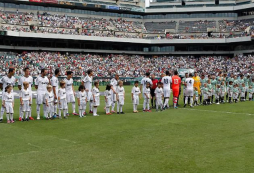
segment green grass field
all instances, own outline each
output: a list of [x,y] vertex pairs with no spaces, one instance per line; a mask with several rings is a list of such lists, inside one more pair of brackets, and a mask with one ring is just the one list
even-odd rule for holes
[[[248,102],[233,104],[202,106],[192,108],[182,108],[182,98],[180,108],[177,110],[170,109],[162,112],[143,113],[133,114],[130,93],[131,87],[125,87],[126,93],[126,97],[124,109],[125,115],[119,115],[115,114],[109,116],[104,114],[104,97],[101,98],[101,105],[99,111],[100,117],[93,117],[89,115],[85,118],[79,118],[76,116],[71,116],[67,119],[46,120],[23,122],[16,122],[13,124],[8,124],[4,123],[0,124],[1,137],[0,148],[0,161],[1,172],[85,172],[89,173],[93,172],[112,173],[118,172],[129,173],[148,173],[153,172],[164,173],[196,173],[203,172],[208,173],[212,172],[219,173],[252,173],[254,169],[254,107],[254,102]],[[18,119],[18,100],[16,100],[15,118]],[[36,110],[34,104],[33,109],[33,116],[36,117]],[[142,111],[142,105],[139,105],[139,110]],[[99,89],[104,92],[104,86]],[[169,104],[172,105],[172,99]]]

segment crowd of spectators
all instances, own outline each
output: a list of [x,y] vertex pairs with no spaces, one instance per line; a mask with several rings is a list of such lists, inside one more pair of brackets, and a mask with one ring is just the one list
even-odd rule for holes
[[[203,39],[226,38],[249,36],[254,35],[254,19],[234,20],[222,20],[218,21],[218,29],[215,21],[200,20],[196,21],[179,21],[179,26],[177,31],[176,22],[175,21],[165,22],[151,22],[143,23],[139,21],[133,21],[121,18],[114,18],[110,19],[89,17],[90,16],[83,17],[63,15],[37,12],[36,14],[27,12],[24,13],[20,12],[8,12],[0,11],[0,20],[1,30],[21,32],[48,33],[73,35],[94,36],[107,37],[130,38],[160,39]],[[208,36],[207,32],[207,28],[216,29],[216,32]],[[169,34],[165,34],[165,29],[170,29],[175,30],[174,33]],[[161,25],[162,29],[156,34]]]
[[4,75],[9,67],[15,67],[18,75],[22,75],[22,69],[28,66],[31,70],[31,75],[36,76],[40,73],[40,69],[44,68],[49,69],[51,75],[55,68],[60,68],[62,73],[61,75],[64,76],[66,71],[70,70],[74,72],[74,76],[84,76],[87,69],[92,69],[96,77],[110,77],[117,73],[121,76],[126,77],[141,77],[148,71],[149,71],[159,77],[165,70],[184,69],[193,69],[200,73],[209,74],[221,71],[231,74],[246,74],[248,73],[253,74],[254,70],[254,56],[250,55],[247,56],[239,55],[232,58],[224,56],[203,56],[199,57],[189,56],[163,56],[148,58],[138,55],[123,55],[111,54],[107,55],[105,54],[101,55],[97,54],[71,54],[67,53],[63,54],[55,52],[24,52],[20,54],[14,54],[11,56],[2,55],[0,61],[2,65],[0,69],[0,76]]

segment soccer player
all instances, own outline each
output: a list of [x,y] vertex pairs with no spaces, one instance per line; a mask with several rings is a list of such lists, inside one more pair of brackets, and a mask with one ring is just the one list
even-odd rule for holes
[[222,81],[220,88],[220,102],[223,103],[224,103],[224,99],[226,90],[226,86],[224,81]]
[[188,73],[185,73],[185,76],[182,80],[182,84],[184,85],[183,88],[183,100],[184,104],[185,102],[186,92],[185,94],[186,88],[185,83],[186,79],[190,76],[189,75]]
[[[3,101],[3,97],[5,92],[5,88],[8,86],[12,86],[12,88],[14,87],[16,80],[14,76],[15,72],[15,69],[14,68],[10,68],[7,75],[1,78],[0,83],[0,87],[2,90],[2,99]],[[5,106],[4,108],[2,104],[0,118],[0,122],[4,121],[3,120],[3,116],[5,111]],[[10,91],[13,92],[13,90]]]
[[86,94],[85,87],[82,85],[80,85],[79,88],[79,93],[77,95],[79,110],[79,114],[80,118],[84,117],[84,114],[86,110],[87,96],[87,92]]
[[229,84],[227,89],[228,91],[227,90],[229,101],[229,103],[232,103],[233,95],[233,81],[229,81]]
[[[30,103],[30,105],[32,105],[32,92],[33,78],[34,77],[30,76],[30,71],[28,67],[27,67],[23,69],[24,75],[25,76],[20,77],[18,81],[18,87],[20,91],[21,92],[24,87],[24,82],[27,82],[28,83],[28,87],[27,90],[29,91],[31,100]],[[19,121],[23,121],[22,120],[23,115],[24,117],[23,112],[24,114],[23,110],[24,110],[22,105],[20,105],[19,114]],[[30,107],[29,114],[29,118],[30,120],[34,120],[32,116],[31,115],[31,106]]]
[[158,82],[157,87],[155,90],[156,104],[156,111],[159,111],[159,106],[160,108],[161,112],[163,109],[163,100],[162,102],[163,94],[162,83],[160,82]]
[[2,101],[2,105],[6,110],[7,123],[14,123],[13,115],[14,111],[13,109],[14,107],[14,95],[12,89],[13,91],[13,89],[11,85],[7,85],[5,89],[5,93],[4,93]]
[[172,78],[172,84],[173,98],[174,108],[177,109],[177,105],[179,94],[180,89],[181,85],[181,79],[178,75],[178,72],[176,71],[174,71],[174,76]]
[[[200,81],[201,85],[200,98],[199,99],[201,105],[202,103],[202,101],[203,97],[202,99],[203,95],[203,92],[204,84],[207,83],[207,77],[206,79],[204,74],[202,74],[201,77]],[[198,89],[197,88],[197,90],[198,90]]]
[[169,71],[166,71],[166,76],[163,77],[161,83],[162,81],[163,87],[164,97],[165,101],[163,107],[164,111],[166,107],[169,107],[169,105],[168,105],[171,92],[171,87],[172,79],[170,75]]
[[[64,79],[66,86],[66,91],[67,105],[70,103],[72,103],[72,107],[73,115],[78,115],[75,110],[76,110],[75,99],[75,93],[73,85],[73,81],[72,77],[73,73],[72,71],[67,71],[67,78]],[[69,115],[68,108],[68,105],[67,107],[67,116]]]
[[194,78],[194,87],[198,87],[197,88],[200,95],[201,88],[200,77],[199,77],[197,72],[195,72],[194,75],[193,80]]
[[215,103],[213,102],[215,95],[216,97],[216,89],[217,81],[215,77],[215,75],[213,75],[212,78],[211,82],[212,88],[212,94],[211,99],[211,103]]
[[53,88],[54,98],[54,116],[52,117],[56,118],[57,114],[57,108],[58,98],[59,82],[58,78],[60,74],[60,70],[58,69],[56,69],[54,73],[55,74],[51,79],[50,81]]
[[63,81],[60,82],[60,87],[58,91],[58,96],[59,112],[59,119],[62,119],[61,115],[61,111],[63,111],[63,115],[66,120],[67,116],[67,102],[66,95],[65,82]]
[[194,85],[194,81],[193,76],[190,72],[189,77],[190,78],[187,78],[185,82],[186,88],[186,95],[184,107],[186,107],[186,106],[188,102],[188,97],[190,100],[190,106],[192,109],[193,105],[193,101]]
[[117,73],[113,79],[111,79],[110,83],[112,87],[111,90],[111,94],[112,100],[111,98],[112,102],[111,113],[115,113],[116,96],[117,92],[116,94],[116,90],[118,83],[119,79],[119,75]]
[[155,89],[157,88],[158,80],[156,79],[154,74],[152,74],[151,77],[152,82],[151,93],[151,105],[153,109],[156,104]]
[[99,86],[99,82],[95,82],[94,85],[93,91],[92,92],[94,104],[93,102],[94,109],[93,107],[93,116],[99,116],[97,113],[97,109],[100,104],[100,95]]
[[198,93],[198,89],[196,88],[194,88],[194,106],[198,106],[199,105],[198,102],[199,94]]
[[236,104],[238,102],[239,90],[238,85],[236,84],[234,84],[233,93],[233,100]]
[[[112,90],[113,86],[109,84],[106,86],[106,91],[104,93],[105,99],[106,111],[106,115],[111,115],[110,110],[110,106],[112,106],[112,98],[111,93],[112,95]],[[113,93],[115,92],[114,90]]]
[[[23,90],[22,88],[19,95],[20,97],[20,103],[22,110],[19,110],[23,112],[21,115],[22,115],[21,120],[22,121],[29,121],[29,115],[31,115],[31,104],[32,100],[31,95],[31,91],[29,89],[30,84],[26,81],[24,82],[23,83]],[[24,118],[24,114],[26,114],[25,116],[25,120]]]
[[120,114],[124,114],[123,109],[124,102],[125,98],[125,90],[123,86],[123,81],[119,81],[119,83],[116,89],[117,97],[117,114],[122,113]]
[[150,108],[150,104],[149,106],[150,102],[150,97],[151,99],[150,92],[151,94],[150,88],[150,86],[151,88],[150,83],[146,83],[146,88],[144,90],[144,97],[145,95],[144,99],[143,108],[143,112],[151,112]]
[[146,72],[144,79],[143,77],[140,84],[140,91],[142,91],[143,97],[144,99],[145,97],[144,91],[146,88],[146,84],[149,83],[150,83],[150,86],[152,86],[152,80],[150,78],[150,72]]
[[47,76],[47,70],[45,69],[41,69],[41,75],[36,78],[35,83],[35,87],[37,90],[37,96],[36,100],[37,108],[37,120],[40,120],[40,107],[43,103],[43,110],[45,113],[46,109],[46,106],[44,100],[45,94],[47,90],[47,86],[49,83],[49,79],[45,76]]
[[54,114],[54,94],[52,90],[52,86],[50,85],[48,85],[47,88],[47,90],[45,94],[45,99],[44,97],[46,106],[46,111],[44,112],[44,116],[47,120],[52,119],[52,118]]
[[139,82],[137,81],[135,81],[134,86],[132,89],[131,96],[132,94],[133,109],[133,113],[138,113],[137,106],[139,105],[139,101],[141,92],[139,86],[138,88]]
[[250,85],[248,90],[249,94],[249,101],[253,101],[253,96],[254,90],[252,86]]
[[241,93],[240,94],[240,98],[241,102],[245,101],[245,94],[247,90],[246,86],[245,88],[245,83],[242,83],[240,89]]
[[203,104],[204,106],[208,104],[208,99],[209,91],[208,93],[207,83],[204,84],[203,93],[203,98],[204,96],[203,100]]
[[93,103],[92,88],[93,76],[93,72],[90,68],[87,72],[87,76],[83,79],[82,84],[83,85],[85,86],[87,94],[87,100],[89,101],[90,105],[90,112],[88,113],[93,113]]
[[216,85],[216,89],[214,90],[215,96],[215,102],[216,104],[220,104],[220,89],[221,91],[220,85]]

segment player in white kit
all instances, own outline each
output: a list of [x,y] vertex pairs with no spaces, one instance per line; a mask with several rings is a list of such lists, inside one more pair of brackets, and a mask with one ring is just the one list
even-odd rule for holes
[[115,113],[115,110],[114,110],[117,99],[116,100],[116,96],[117,92],[116,94],[116,89],[118,85],[119,76],[117,73],[113,79],[111,79],[110,84],[111,86],[112,84],[111,92],[112,100],[112,104],[111,113]]
[[14,97],[12,89],[13,91],[13,89],[11,85],[8,85],[5,89],[5,93],[4,93],[2,101],[2,105],[6,110],[7,123],[14,123],[13,112],[14,114]]
[[[23,69],[24,75],[25,76],[20,77],[18,81],[18,87],[20,91],[21,92],[24,87],[24,82],[27,82],[28,83],[28,87],[27,89],[30,94],[31,101],[30,104],[32,104],[32,92],[33,78],[34,77],[30,76],[30,71],[28,67],[27,67]],[[19,121],[22,121],[22,117],[24,117],[24,114],[23,116],[24,111],[22,110],[24,110],[22,105],[20,103],[19,116]],[[30,107],[29,114],[29,118],[30,120],[34,120],[32,116],[31,115],[31,105]]]
[[100,95],[99,86],[99,82],[95,82],[94,85],[94,87],[92,91],[93,101],[94,101],[93,106],[94,107],[93,110],[93,116],[99,116],[97,113],[98,106],[100,105]]
[[90,112],[88,113],[93,113],[93,103],[92,88],[93,76],[93,72],[90,68],[87,72],[87,76],[83,79],[82,84],[83,86],[84,84],[87,94],[87,100],[89,101],[90,105]]
[[165,101],[164,102],[163,108],[164,110],[167,106],[169,109],[169,105],[168,102],[169,104],[169,100],[171,93],[171,89],[172,79],[170,75],[169,71],[166,71],[166,76],[163,77],[161,81],[163,85],[163,93]]
[[54,73],[55,75],[51,78],[50,82],[53,88],[54,98],[54,114],[53,118],[56,118],[57,116],[57,108],[58,98],[59,82],[58,78],[60,74],[60,70],[58,69],[56,69]]
[[150,78],[150,72],[146,72],[144,79],[143,77],[140,84],[140,91],[142,91],[143,97],[144,98],[146,98],[145,94],[144,93],[144,92],[146,88],[146,84],[149,83],[151,87],[153,85],[152,80]]
[[[30,86],[29,82],[25,81],[24,83],[23,81],[23,89],[21,89],[19,96],[20,94],[20,106],[22,109],[23,110],[19,110],[23,112],[22,114],[20,113],[22,117],[19,117],[22,119],[19,121],[29,121],[28,117],[29,117],[30,114],[31,116],[31,104],[32,100],[31,95],[31,91],[29,90],[29,86]],[[25,116],[25,120],[24,118],[24,114],[26,114]]]
[[44,112],[44,116],[47,120],[52,119],[52,118],[54,114],[54,94],[52,90],[52,86],[50,85],[48,85],[47,88],[47,93],[46,91],[44,99],[45,101],[46,107],[46,111]]
[[156,111],[159,111],[159,106],[160,108],[161,112],[163,109],[163,100],[162,102],[163,94],[162,83],[160,82],[158,82],[157,87],[155,90],[156,104]]
[[109,84],[106,86],[106,91],[104,92],[105,102],[106,111],[106,115],[111,115],[110,110],[110,106],[112,106],[112,92],[113,94],[112,90],[113,86]]
[[[76,107],[75,102],[75,93],[73,85],[73,81],[72,77],[73,73],[72,71],[67,71],[67,78],[64,79],[66,88],[66,95],[67,101],[67,105],[70,103],[72,103],[73,116],[74,115],[78,115],[75,111]],[[69,115],[68,108],[67,106],[67,117]]]
[[116,89],[117,97],[117,114],[122,113],[120,114],[124,114],[123,109],[122,109],[124,104],[125,96],[125,90],[123,86],[123,81],[119,81],[118,85]]
[[36,102],[37,106],[37,120],[40,120],[40,108],[43,103],[43,112],[47,111],[46,110],[46,106],[44,100],[45,94],[47,91],[47,86],[49,83],[49,79],[45,76],[47,75],[47,71],[46,69],[42,69],[41,71],[41,75],[36,78],[35,83],[35,87],[37,90]]
[[[14,76],[15,72],[15,69],[14,68],[10,68],[7,75],[1,78],[0,83],[0,87],[2,90],[2,99],[3,101],[3,97],[5,92],[5,88],[10,85],[10,86],[14,87],[16,80]],[[5,110],[5,109],[2,105],[1,109],[0,120],[1,123],[3,121],[3,117]],[[13,93],[13,90],[12,91]]]
[[58,97],[59,111],[59,115],[58,113],[59,119],[63,119],[61,117],[61,111],[63,111],[63,114],[64,118],[67,118],[66,113],[67,115],[67,104],[66,95],[65,82],[63,81],[60,82],[60,87],[58,91]]
[[190,100],[190,107],[193,107],[193,102],[194,86],[194,79],[192,78],[193,76],[190,72],[189,76],[185,81],[186,90],[185,92],[186,94],[184,107],[186,107],[186,106],[188,102],[188,97]]
[[135,81],[134,86],[132,89],[131,93],[132,97],[133,107],[133,113],[138,113],[138,109],[137,107],[139,104],[140,96],[141,92],[139,86],[138,88],[139,82],[137,81]]
[[79,114],[80,118],[85,117],[84,114],[86,110],[87,96],[87,92],[86,94],[85,87],[82,85],[80,85],[78,90],[79,90],[78,94],[77,95],[79,110]]

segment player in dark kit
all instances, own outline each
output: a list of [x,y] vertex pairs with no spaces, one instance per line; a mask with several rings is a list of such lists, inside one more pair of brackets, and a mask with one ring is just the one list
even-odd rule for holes
[[155,108],[156,104],[155,90],[157,86],[158,80],[156,79],[154,74],[152,74],[151,77],[152,82],[151,91],[151,102],[152,108]]

